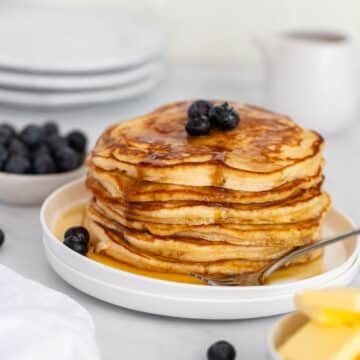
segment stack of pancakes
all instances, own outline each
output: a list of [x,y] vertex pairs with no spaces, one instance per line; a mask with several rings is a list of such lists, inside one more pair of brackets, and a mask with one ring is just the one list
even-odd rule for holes
[[[147,115],[115,125],[103,133],[87,161],[88,170],[87,187],[93,195],[86,212],[86,225],[92,233],[93,250],[138,268],[161,272],[178,273],[224,274],[256,271],[297,247],[319,240],[321,224],[330,203],[328,195],[322,191],[323,177],[322,173],[323,161],[322,155],[323,139],[315,132],[303,129],[287,117],[255,107],[230,103],[240,115],[240,123],[234,130],[223,132],[213,129],[207,136],[197,137],[188,136],[185,130],[189,102],[177,102],[162,107]],[[320,253],[313,253],[297,260],[305,263]]]

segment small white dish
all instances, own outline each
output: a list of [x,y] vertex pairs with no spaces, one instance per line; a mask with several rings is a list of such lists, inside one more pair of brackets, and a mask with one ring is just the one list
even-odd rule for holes
[[272,328],[267,340],[267,344],[268,356],[270,360],[282,360],[277,351],[278,348],[288,339],[301,327],[308,321],[308,318],[303,314],[299,312],[294,312],[278,320]]
[[84,166],[69,172],[42,175],[24,174],[26,175],[0,172],[0,202],[4,202],[9,204],[24,205],[38,205],[53,191],[64,184],[68,182],[82,177],[85,171]]
[[[178,283],[141,276],[109,267],[74,252],[65,246],[53,235],[52,230],[59,216],[68,209],[85,202],[91,197],[86,190],[83,179],[66,185],[54,192],[44,203],[41,210],[41,223],[43,231],[43,241],[47,257],[54,270],[66,281],[80,290],[90,295],[113,304],[139,311],[155,314],[187,318],[206,319],[240,319],[261,317],[284,313],[294,310],[293,298],[296,293],[306,288],[314,288],[334,286],[344,286],[350,283],[357,274],[359,267],[359,251],[358,238],[352,237],[340,243],[328,246],[325,251],[323,264],[327,271],[319,275],[302,280],[290,280],[284,283],[277,283],[264,286],[242,287],[215,287]],[[332,209],[326,219],[324,228],[326,236],[353,229],[353,224],[336,209]]]

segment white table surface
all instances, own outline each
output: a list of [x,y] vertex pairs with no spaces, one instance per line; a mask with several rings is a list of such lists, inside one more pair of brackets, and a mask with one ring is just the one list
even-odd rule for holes
[[[93,316],[97,329],[98,343],[104,359],[109,360],[115,359],[180,360],[194,360],[205,359],[206,349],[215,340],[225,339],[233,343],[238,350],[238,359],[264,359],[266,352],[266,338],[272,325],[278,317],[239,321],[194,321],[154,316],[131,311],[108,304],[90,297],[73,288],[56,275],[47,263],[42,246],[38,207],[13,207],[0,204],[0,226],[6,234],[6,243],[0,251],[0,262],[26,276],[67,294],[83,305]],[[184,65],[169,68],[168,78],[151,95],[128,102],[83,108],[50,110],[13,108],[0,105],[0,122],[6,121],[19,126],[31,122],[40,122],[50,118],[59,121],[63,130],[81,128],[88,133],[92,145],[102,129],[114,122],[139,114],[147,112],[159,105],[168,101],[185,98],[220,98],[261,105],[263,103],[260,80],[251,80],[247,71],[236,68],[216,68]],[[331,194],[335,204],[356,222],[360,222],[360,208],[358,204],[360,197],[360,124],[354,118],[354,125],[344,133],[327,138],[325,154],[327,160],[326,177],[326,187]],[[360,276],[354,284],[360,286]]]

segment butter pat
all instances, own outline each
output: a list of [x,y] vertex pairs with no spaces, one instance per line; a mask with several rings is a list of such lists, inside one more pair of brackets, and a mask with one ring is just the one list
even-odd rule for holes
[[306,324],[284,343],[278,350],[282,360],[357,360],[360,355],[360,332],[358,327],[344,326],[339,327],[320,324],[313,321],[311,321]]
[[355,288],[329,288],[331,289],[315,290],[305,291],[305,292],[295,297],[295,302],[297,309],[307,315],[311,319],[322,324],[326,324],[331,326],[344,324],[345,325],[356,325],[360,324],[360,290]]

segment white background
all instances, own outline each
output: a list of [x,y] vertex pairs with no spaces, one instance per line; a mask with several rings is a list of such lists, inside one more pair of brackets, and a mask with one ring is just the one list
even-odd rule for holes
[[360,1],[356,0],[213,0],[1,0],[0,5],[0,11],[6,11],[4,4],[19,4],[23,6],[39,3],[48,6],[70,6],[74,7],[83,6],[119,6],[121,11],[131,11],[161,24],[169,38],[169,54],[175,62],[219,64],[227,64],[256,65],[260,60],[260,55],[251,36],[257,32],[267,32],[304,27],[345,30],[355,38],[360,37]]

